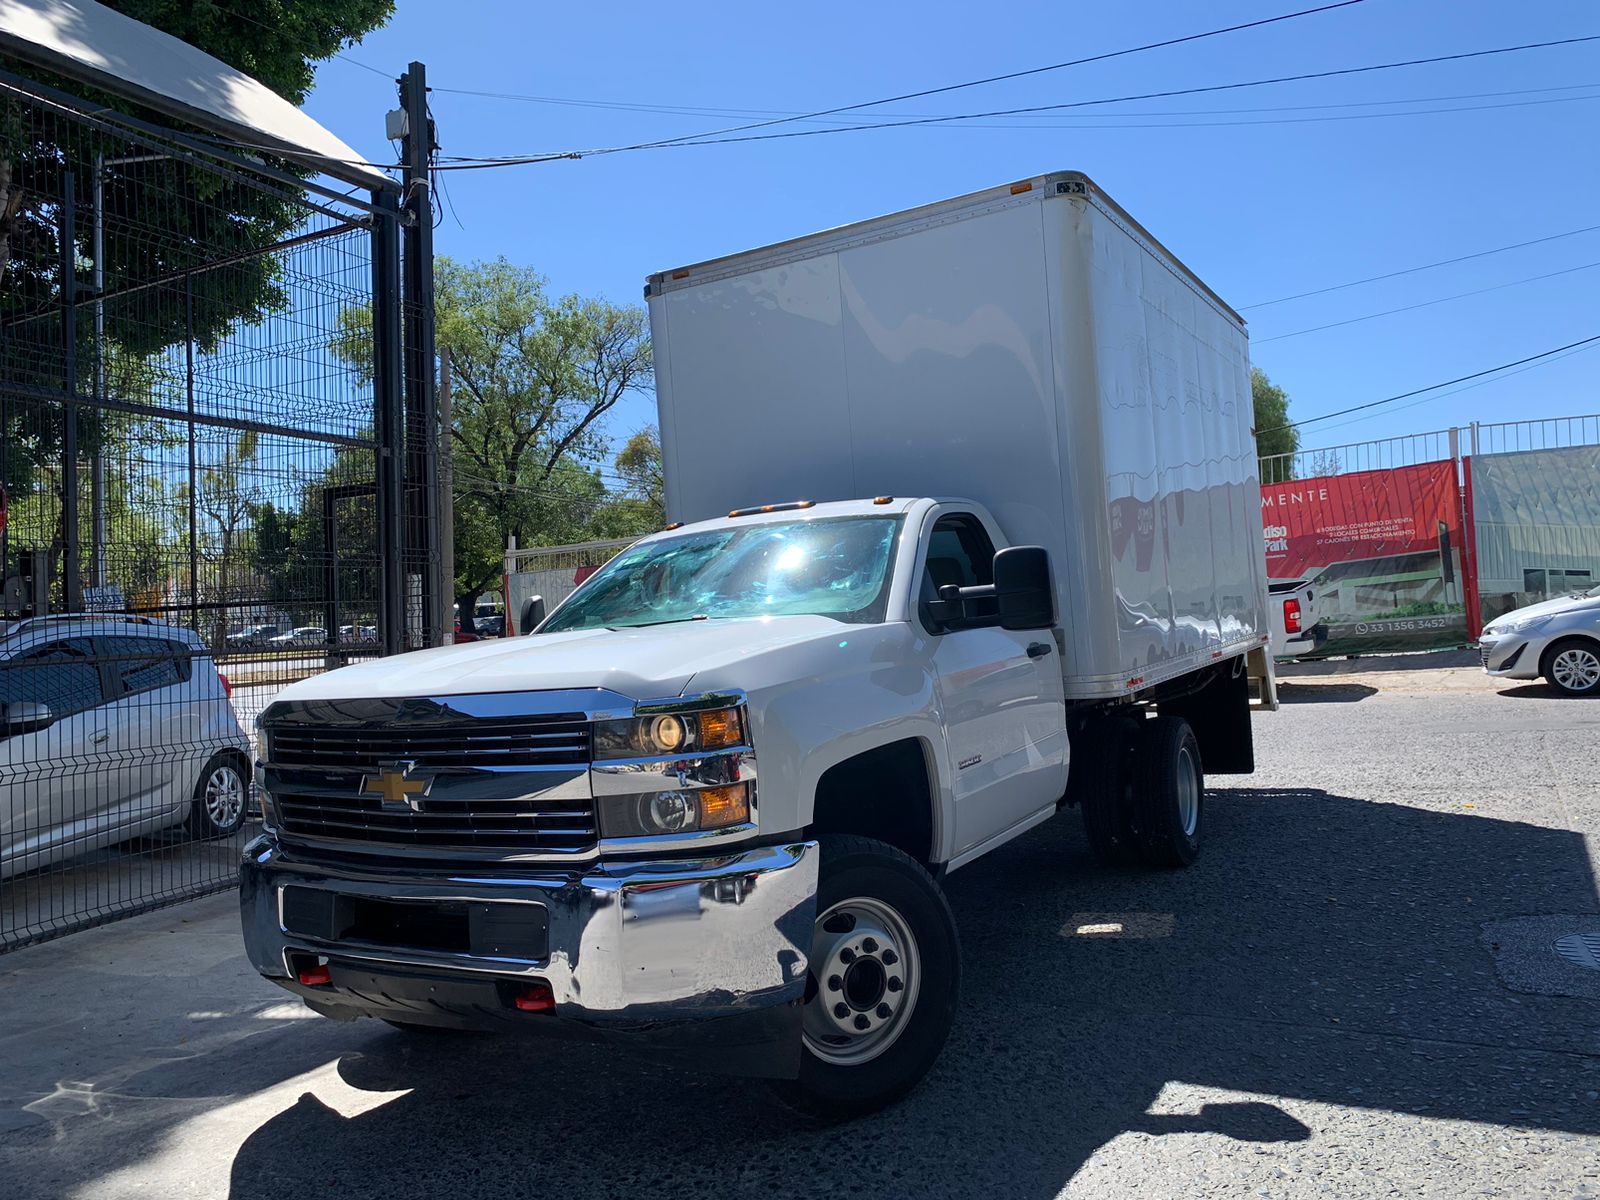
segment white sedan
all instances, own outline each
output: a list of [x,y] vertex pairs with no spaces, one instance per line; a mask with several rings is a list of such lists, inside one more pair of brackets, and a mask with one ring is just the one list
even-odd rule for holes
[[1489,675],[1513,679],[1532,680],[1542,677],[1559,692],[1573,696],[1600,694],[1600,585],[1577,594],[1531,605],[1498,617],[1485,627],[1479,643],[1483,665]]

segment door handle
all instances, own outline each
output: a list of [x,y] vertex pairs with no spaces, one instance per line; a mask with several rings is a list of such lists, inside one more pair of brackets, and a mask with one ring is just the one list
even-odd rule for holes
[[1050,644],[1042,642],[1035,642],[1028,645],[1026,652],[1030,659],[1037,659],[1042,657],[1050,652],[1052,648]]
[[109,732],[102,730],[93,734],[92,739],[93,744],[98,745],[106,743],[109,739]]

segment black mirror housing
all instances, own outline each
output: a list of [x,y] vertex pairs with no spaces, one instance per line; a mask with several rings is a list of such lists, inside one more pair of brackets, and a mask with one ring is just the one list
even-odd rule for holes
[[1054,625],[1054,593],[1048,552],[1040,546],[1017,546],[999,550],[994,557],[994,589],[998,605],[999,622],[1002,628],[1017,631],[1047,629]]
[[524,635],[533,633],[546,617],[546,605],[542,595],[535,595],[524,601],[520,615],[521,631]]

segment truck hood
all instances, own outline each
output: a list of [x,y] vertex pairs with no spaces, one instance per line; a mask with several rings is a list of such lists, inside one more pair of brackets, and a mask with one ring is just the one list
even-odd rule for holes
[[632,628],[588,630],[500,639],[419,651],[369,661],[318,675],[285,688],[275,699],[289,701],[455,695],[518,691],[603,688],[640,701],[680,695],[698,671],[734,665],[741,660],[814,639],[839,637],[843,624],[821,616],[785,616],[744,620],[714,620]]
[[1584,610],[1600,610],[1600,597],[1567,596],[1549,600],[1520,608],[1496,618],[1486,626],[1486,631],[1499,629],[1526,618],[1555,615]]

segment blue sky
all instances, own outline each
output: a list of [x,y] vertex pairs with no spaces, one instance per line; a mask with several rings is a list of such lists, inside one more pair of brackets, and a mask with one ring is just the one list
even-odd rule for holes
[[[547,274],[553,288],[638,304],[645,274],[1058,168],[1086,170],[1235,307],[1600,224],[1600,42],[1460,62],[1025,118],[623,154],[451,175],[437,250],[464,260],[502,255]],[[1314,6],[1314,0],[1123,4],[972,3],[620,4],[589,6],[401,0],[394,21],[349,51],[349,58],[397,75],[412,58],[426,62],[443,154],[538,153],[623,144],[742,123],[734,111],[806,112],[1040,65]],[[1289,303],[1248,309],[1255,362],[1289,391],[1296,420],[1443,381],[1600,333],[1600,230]],[[1147,54],[873,109],[888,116],[968,112],[1224,83],[1600,33],[1600,5],[1580,0],[1508,4],[1487,0],[1369,0],[1350,8]],[[1600,412],[1600,346],[1449,396],[1309,426],[1301,444],[1316,447],[1469,423]],[[395,104],[391,82],[349,61],[323,64],[307,111],[375,162],[389,159],[382,114]],[[611,428],[618,440],[655,417],[652,396],[621,405]],[[1484,288],[1499,290],[1298,336],[1278,336]],[[505,92],[582,104],[489,99],[444,89]],[[1427,115],[1369,116],[1418,109],[1456,109]],[[646,109],[703,108],[704,115]]]

